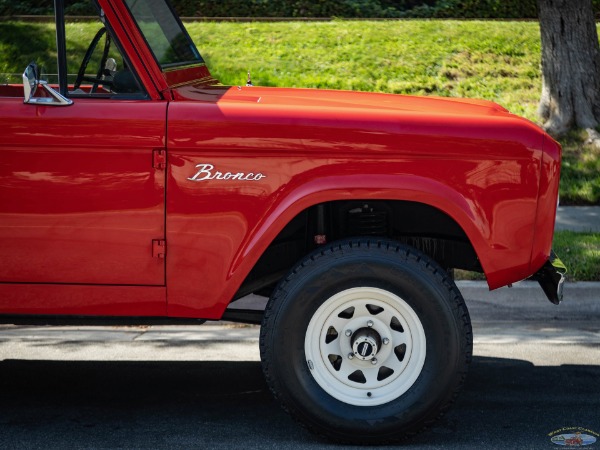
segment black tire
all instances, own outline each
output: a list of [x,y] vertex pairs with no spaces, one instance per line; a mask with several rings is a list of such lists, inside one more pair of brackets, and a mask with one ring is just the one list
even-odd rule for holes
[[[276,288],[266,308],[261,330],[260,347],[263,369],[268,385],[285,410],[308,429],[323,437],[339,442],[353,444],[370,444],[395,442],[425,429],[444,413],[453,402],[464,382],[472,353],[472,333],[469,315],[460,293],[446,272],[427,256],[408,246],[391,241],[365,238],[341,241],[324,246],[299,263]],[[407,316],[410,334],[398,329],[388,330],[380,328],[374,333],[366,327],[348,331],[343,327],[357,328],[367,318],[369,326],[386,324],[391,316]],[[367,363],[391,366],[393,381],[379,380],[383,369],[369,369],[364,361],[341,354],[347,345],[367,355]],[[407,357],[393,345],[406,338],[411,352]],[[371,295],[381,295],[388,303],[369,300]],[[363,378],[355,373],[344,377],[356,364]],[[338,313],[343,305],[353,305],[357,308]],[[369,383],[376,387],[373,393],[361,387]],[[399,338],[385,339],[388,331]],[[326,339],[322,339],[325,327],[329,330]],[[424,333],[424,340],[418,338],[420,328]],[[378,360],[385,350],[387,360]],[[368,404],[371,398],[375,398],[375,405]],[[307,361],[307,353],[316,361]],[[363,342],[378,343],[369,347]],[[406,371],[405,384],[400,383]],[[412,370],[402,369],[403,363]],[[381,320],[376,318],[382,309]],[[344,325],[326,326],[330,323]]]

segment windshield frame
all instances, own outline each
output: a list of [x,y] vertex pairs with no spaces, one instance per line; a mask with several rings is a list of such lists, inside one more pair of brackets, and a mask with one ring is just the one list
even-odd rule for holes
[[55,29],[56,37],[57,59],[57,68],[59,93],[66,98],[69,95],[68,88],[67,60],[66,55],[66,36],[64,0],[54,0],[55,18]]
[[150,42],[132,9],[129,5],[129,0],[123,0],[123,4],[127,10],[132,20],[149,50],[157,65],[163,73],[182,69],[205,66],[205,62],[182,22],[179,16],[169,0],[158,0],[168,9],[170,16],[162,19],[153,14],[153,17],[162,33],[162,37],[167,41],[170,46],[170,50],[175,50],[173,46],[173,40],[169,40],[165,31],[164,25],[171,19],[178,28],[178,36],[185,40],[186,47],[196,59],[184,59],[177,61],[164,63],[160,61],[157,52],[157,42]]

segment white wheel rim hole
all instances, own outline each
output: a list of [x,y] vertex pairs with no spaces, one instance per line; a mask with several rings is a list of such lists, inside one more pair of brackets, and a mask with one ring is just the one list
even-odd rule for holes
[[374,406],[389,402],[401,396],[414,384],[422,369],[425,359],[425,335],[421,322],[412,308],[402,299],[389,291],[368,287],[347,289],[326,300],[314,314],[309,324],[305,340],[305,352],[311,373],[315,380],[328,394],[345,403],[360,406]]

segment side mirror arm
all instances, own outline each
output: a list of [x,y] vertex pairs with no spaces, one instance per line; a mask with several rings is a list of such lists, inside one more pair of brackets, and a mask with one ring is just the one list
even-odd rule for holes
[[[48,85],[46,81],[39,80],[37,65],[33,64],[28,65],[23,74],[24,98],[24,103],[29,104],[36,104],[52,106],[68,106],[74,103],[73,101],[65,97]],[[35,93],[40,85],[49,96],[47,97],[35,97]]]

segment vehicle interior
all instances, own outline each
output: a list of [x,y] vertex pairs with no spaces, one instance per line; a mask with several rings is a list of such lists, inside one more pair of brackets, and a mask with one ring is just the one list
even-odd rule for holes
[[[68,88],[66,97],[73,98],[87,97],[102,98],[144,98],[146,95],[135,73],[131,70],[128,61],[104,20],[103,12],[93,0],[89,0],[83,16],[71,16],[69,11],[75,11],[70,7],[77,2],[79,8],[82,1],[65,0],[65,38],[67,77]],[[56,39],[56,24],[51,22],[46,23],[18,21],[0,22],[0,43],[17,48],[27,48],[28,52],[21,52],[15,55],[15,60],[3,66],[14,68],[10,73],[0,73],[0,97],[24,97],[23,73],[29,64],[35,63],[37,80],[47,83],[48,87],[58,91],[59,85]],[[35,92],[35,97],[50,97],[48,90],[38,88]]]

